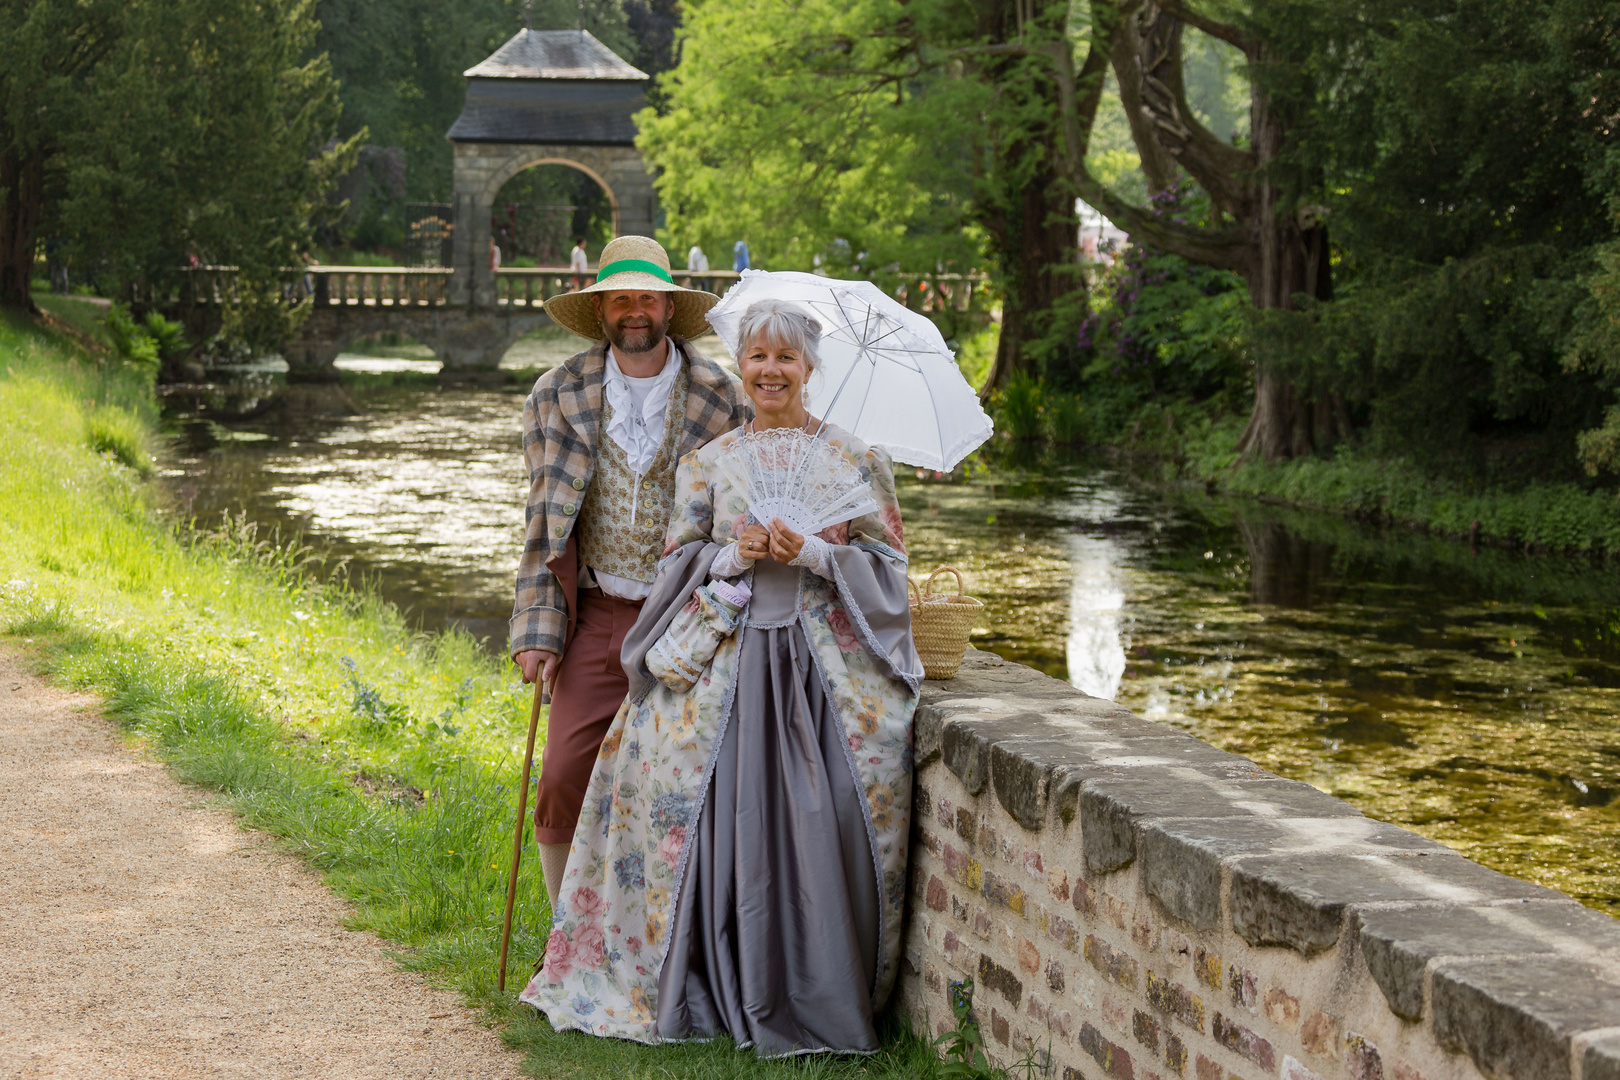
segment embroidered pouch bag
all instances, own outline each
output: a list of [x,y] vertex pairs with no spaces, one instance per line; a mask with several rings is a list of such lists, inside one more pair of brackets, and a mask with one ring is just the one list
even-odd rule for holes
[[649,651],[645,662],[650,672],[672,690],[683,692],[692,688],[710,663],[721,642],[735,633],[751,594],[746,584],[714,581],[694,589],[692,597]]

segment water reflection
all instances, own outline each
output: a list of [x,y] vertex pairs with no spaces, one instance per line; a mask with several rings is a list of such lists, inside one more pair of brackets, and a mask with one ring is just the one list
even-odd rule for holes
[[1071,538],[1069,621],[1066,654],[1068,679],[1074,686],[1097,697],[1115,699],[1126,668],[1126,643],[1119,624],[1126,597],[1119,577],[1123,553],[1112,540],[1086,537]]
[[[914,569],[956,564],[988,606],[974,643],[1050,673],[1350,800],[1369,813],[1444,841],[1489,864],[1607,907],[1620,899],[1620,576],[1613,565],[1523,557],[1400,532],[1378,534],[1338,519],[1143,487],[1101,461],[982,462],[948,483],[902,474],[901,497]],[[255,520],[302,531],[331,553],[347,557],[425,628],[461,626],[501,648],[521,530],[524,486],[516,423],[525,386],[442,390],[427,377],[398,369],[343,385],[243,394],[245,417],[204,399],[176,406],[179,437],[169,473],[177,498],[204,523],[242,508]]]

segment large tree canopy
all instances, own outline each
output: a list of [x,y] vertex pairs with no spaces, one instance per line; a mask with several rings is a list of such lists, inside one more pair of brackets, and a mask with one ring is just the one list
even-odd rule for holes
[[991,269],[1004,298],[1000,372],[1072,363],[1086,298],[1077,260],[1073,190],[1060,173],[1059,91],[1045,59],[1002,47],[1014,40],[1068,41],[1067,3],[937,0],[767,1],[703,0],[686,8],[680,65],[663,80],[664,113],[642,115],[642,147],[661,171],[660,185],[672,240],[728,254],[737,239],[747,238],[760,260],[779,268],[822,266],[831,273],[883,277],[897,273]]
[[333,175],[351,155],[353,147],[332,141],[338,114],[336,88],[324,58],[309,59],[315,24],[308,0],[170,0],[162,4],[0,3],[0,302],[30,308],[29,285],[37,242],[43,240],[108,291],[135,283],[171,281],[189,259],[240,265],[248,280],[267,280],[305,244]]
[[1595,316],[1602,297],[1582,303],[1595,255],[1616,231],[1604,199],[1616,193],[1612,172],[1620,142],[1620,10],[1604,0],[1338,0],[1309,7],[1308,26],[1277,20],[1266,30],[1309,61],[1314,79],[1305,122],[1289,160],[1301,173],[1323,177],[1320,199],[1334,235],[1338,299],[1261,326],[1258,340],[1304,385],[1341,395],[1351,403],[1376,449],[1474,467],[1499,455],[1506,469],[1568,470],[1577,431],[1599,422],[1603,408],[1592,377],[1604,353],[1589,348],[1584,371],[1576,331],[1583,312]]
[[[1598,405],[1588,373],[1616,370],[1601,345],[1604,277],[1584,304],[1581,277],[1614,227],[1602,199],[1613,186],[1620,14],[1601,0],[1254,0],[1123,0],[1113,22],[1100,17],[1108,5],[1092,0],[1093,25],[1111,36],[1111,58],[1149,191],[1190,179],[1206,193],[1214,213],[1202,227],[1191,227],[1123,196],[1092,175],[1084,150],[1092,120],[1070,56],[1054,54],[1070,125],[1067,167],[1076,189],[1128,228],[1138,242],[1244,276],[1254,308],[1255,403],[1243,448],[1270,460],[1328,449],[1352,434],[1352,413],[1383,449],[1478,460],[1482,443],[1538,438],[1566,463],[1573,430],[1596,421]],[[1187,35],[1197,30],[1242,50],[1252,90],[1249,134],[1227,140],[1203,125],[1187,101],[1184,68]],[[1574,352],[1569,334],[1577,318],[1587,330]],[[1587,439],[1589,462],[1602,457],[1602,438]]]

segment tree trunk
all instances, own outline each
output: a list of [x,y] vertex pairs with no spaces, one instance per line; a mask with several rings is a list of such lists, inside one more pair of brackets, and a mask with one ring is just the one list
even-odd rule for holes
[[1329,544],[1307,541],[1276,522],[1251,522],[1239,513],[1234,520],[1246,548],[1250,565],[1250,596],[1253,603],[1305,610],[1333,599],[1337,592],[1333,570],[1334,547]]
[[[1175,181],[1179,169],[1176,161],[1153,134],[1154,119],[1143,107],[1142,93],[1143,75],[1143,42],[1136,19],[1125,19],[1118,25],[1110,54],[1110,60],[1122,106],[1136,146],[1149,194],[1156,195],[1168,189]],[[1179,48],[1179,23],[1174,23],[1175,43]]]
[[[1089,199],[1094,193],[1108,204],[1105,209],[1123,216],[1122,225],[1141,240],[1194,261],[1233,270],[1245,278],[1255,310],[1292,309],[1299,294],[1323,301],[1333,298],[1328,237],[1315,208],[1298,208],[1273,171],[1282,160],[1289,138],[1289,121],[1268,97],[1259,79],[1251,83],[1251,146],[1236,148],[1203,127],[1187,102],[1181,61],[1183,25],[1192,25],[1243,50],[1253,65],[1266,63],[1265,45],[1237,28],[1208,19],[1175,0],[1150,0],[1117,26],[1110,60],[1121,86],[1134,82],[1136,91],[1121,98],[1134,103],[1130,125],[1152,185],[1163,185],[1166,160],[1184,170],[1208,193],[1218,224],[1207,229],[1180,227],[1112,197],[1083,173],[1079,186]],[[1306,396],[1261,355],[1255,357],[1255,402],[1239,451],[1271,461],[1327,450],[1351,434],[1346,409],[1334,395]],[[1219,225],[1222,215],[1236,222],[1235,228]]]
[[[995,362],[980,394],[985,396],[1015,373],[1041,375],[1042,354],[1052,352],[1053,337],[1062,334],[1071,318],[1073,311],[1085,308],[1085,284],[1079,270],[1078,239],[1071,188],[1052,161],[1051,135],[1041,149],[1045,158],[1033,177],[1013,194],[1011,213],[988,215],[984,222],[1002,256],[1006,282],[1002,310],[1001,332]],[[1011,148],[1006,155],[1009,159],[1029,151],[1028,145]]]
[[35,254],[36,235],[43,204],[43,166],[39,156],[22,156],[14,146],[0,152],[0,237],[0,305],[22,309],[31,313],[38,313],[30,293]]
[[[1256,198],[1254,228],[1257,235],[1258,254],[1247,277],[1252,307],[1258,310],[1278,309],[1293,310],[1297,295],[1328,302],[1333,298],[1330,253],[1326,228],[1310,212],[1283,208],[1279,187],[1262,173],[1253,186]],[[1256,355],[1254,377],[1255,397],[1250,419],[1237,447],[1241,456],[1272,462],[1328,451],[1352,434],[1346,409],[1334,393],[1307,398],[1262,355]],[[1251,140],[1261,167],[1278,159],[1287,139],[1286,126],[1257,84],[1252,91]]]
[[[980,392],[984,398],[1014,374],[1038,375],[1077,346],[1078,327],[1086,308],[1086,285],[1080,270],[1078,226],[1073,185],[1064,169],[1060,91],[1053,75],[1013,79],[1014,69],[1027,59],[1008,56],[987,63],[985,76],[1010,87],[1009,93],[1026,95],[1042,108],[1009,109],[1007,122],[1026,125],[1015,137],[1001,139],[995,147],[995,177],[987,198],[980,200],[979,220],[989,234],[1002,271],[1004,289],[1001,328],[996,358]],[[1042,27],[1060,37],[1069,11],[1066,0],[992,0],[984,9],[983,31],[993,39],[1008,43]]]

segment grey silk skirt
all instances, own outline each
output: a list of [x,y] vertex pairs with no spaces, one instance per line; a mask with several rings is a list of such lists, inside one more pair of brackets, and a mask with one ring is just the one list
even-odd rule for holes
[[[787,620],[743,630],[734,703],[696,830],[659,983],[656,1031],[664,1039],[694,1039],[726,1034],[764,1056],[824,1051],[869,1053],[879,1048],[871,1011],[880,912],[875,870],[862,807],[864,799],[851,771],[844,728],[826,697],[802,627]],[[768,623],[796,607],[797,569],[762,563],[756,570],[749,620]]]

